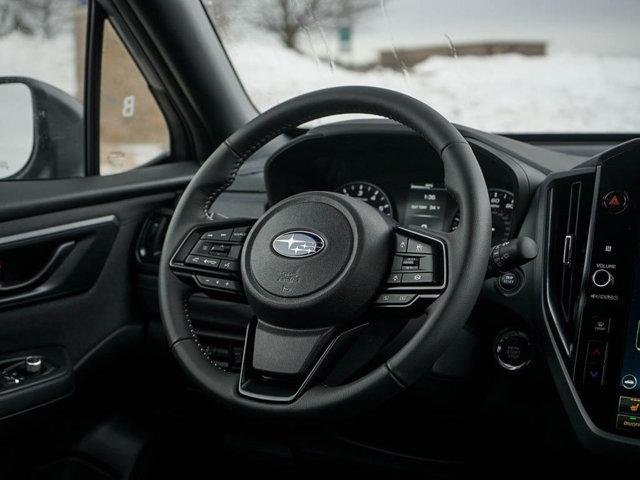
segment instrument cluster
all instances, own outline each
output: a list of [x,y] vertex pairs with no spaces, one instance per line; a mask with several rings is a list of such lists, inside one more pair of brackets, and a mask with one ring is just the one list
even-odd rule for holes
[[[285,198],[306,191],[332,191],[360,199],[374,207],[382,214],[393,218],[402,225],[416,227],[432,231],[447,232],[455,230],[465,220],[461,217],[456,199],[446,190],[444,166],[441,157],[420,137],[390,124],[368,123],[314,129],[275,153],[265,167],[265,177],[270,205]],[[479,145],[471,144],[487,184],[493,221],[493,243],[497,244],[513,238],[520,220],[520,204],[527,205],[526,181],[522,181],[521,166],[513,164],[510,158],[496,154]]]
[[[460,213],[456,203],[444,186],[433,182],[411,182],[404,189],[403,200],[396,200],[376,184],[366,181],[351,181],[339,186],[335,191],[349,196],[360,199],[377,209],[380,213],[394,218],[403,224],[428,230],[453,231],[457,229],[461,221]],[[511,238],[514,215],[515,196],[513,192],[500,188],[488,188],[489,199],[492,215],[492,244],[494,245],[507,241]]]

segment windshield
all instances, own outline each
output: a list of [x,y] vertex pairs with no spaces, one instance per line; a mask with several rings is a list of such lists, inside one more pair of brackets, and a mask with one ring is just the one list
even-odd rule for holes
[[261,111],[299,94],[325,87],[343,85],[369,85],[389,88],[409,94],[427,103],[453,122],[488,131],[508,133],[583,133],[640,132],[640,2],[636,0],[332,0],[201,0],[250,98]]

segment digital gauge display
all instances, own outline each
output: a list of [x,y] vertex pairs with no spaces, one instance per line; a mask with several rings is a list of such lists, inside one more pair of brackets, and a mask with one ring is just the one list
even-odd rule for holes
[[432,183],[411,183],[407,198],[405,213],[405,223],[409,225],[416,226],[430,230],[442,231],[444,228],[445,217],[447,206],[450,201],[450,196],[445,188]]

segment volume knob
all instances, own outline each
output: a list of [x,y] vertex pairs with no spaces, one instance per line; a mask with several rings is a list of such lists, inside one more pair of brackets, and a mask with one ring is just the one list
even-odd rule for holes
[[614,277],[608,270],[602,269],[597,269],[593,274],[591,278],[592,282],[596,287],[603,288],[613,285],[614,281]]

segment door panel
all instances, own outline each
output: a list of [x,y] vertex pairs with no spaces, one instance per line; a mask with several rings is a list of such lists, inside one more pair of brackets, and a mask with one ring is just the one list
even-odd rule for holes
[[32,303],[52,297],[66,295],[86,290],[92,286],[99,275],[109,253],[118,230],[118,223],[114,214],[93,218],[18,234],[0,237],[0,309],[20,304]]
[[[135,327],[141,332],[146,321],[139,308],[133,284],[134,255],[133,248],[142,223],[154,209],[171,202],[176,196],[172,187],[164,193],[144,196],[145,188],[141,188],[141,196],[107,203],[95,203],[93,192],[85,195],[86,206],[18,219],[0,222],[0,262],[4,253],[22,250],[24,264],[30,263],[29,249],[50,248],[52,265],[34,269],[35,274],[18,283],[18,288],[11,290],[11,282],[4,281],[5,291],[0,290],[0,370],[30,355],[43,355],[43,363],[53,365],[55,371],[49,376],[41,376],[36,383],[28,379],[17,386],[0,386],[0,418],[47,403],[69,394],[74,388],[73,370],[81,363],[90,363],[92,355],[99,355],[100,346],[117,332]],[[109,358],[104,358],[96,372],[109,368]],[[76,202],[83,202],[82,195],[78,194]],[[47,182],[42,184],[42,190],[46,190]]]

